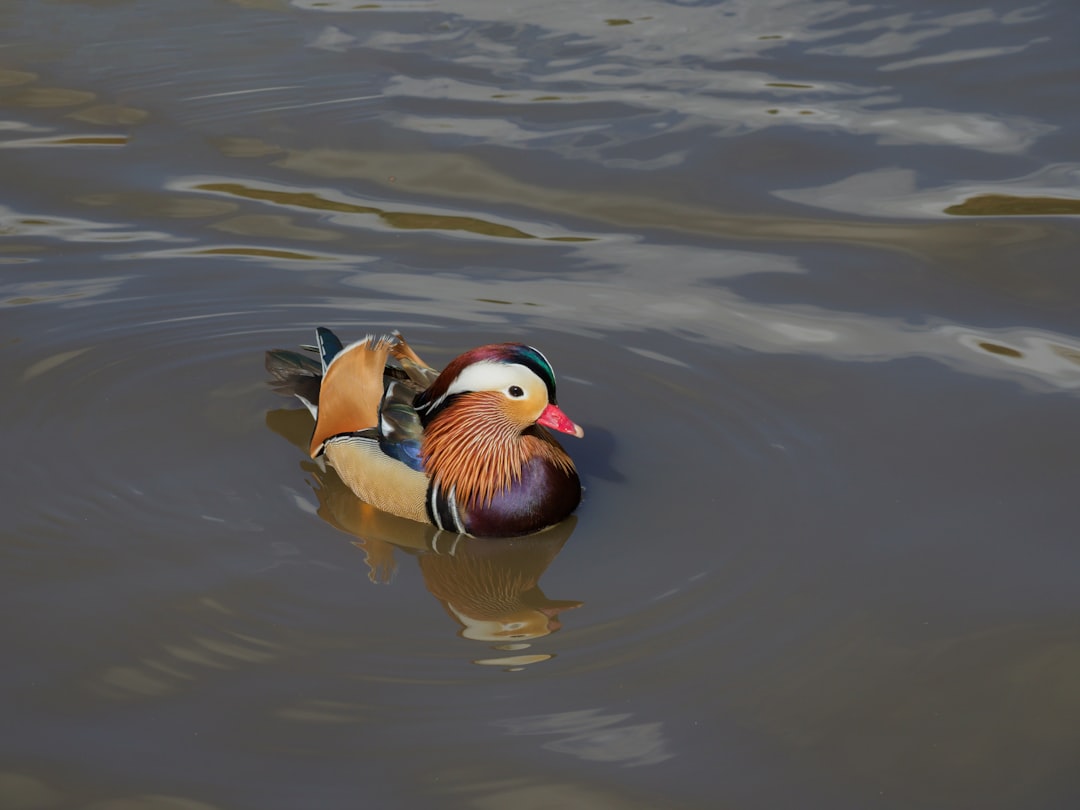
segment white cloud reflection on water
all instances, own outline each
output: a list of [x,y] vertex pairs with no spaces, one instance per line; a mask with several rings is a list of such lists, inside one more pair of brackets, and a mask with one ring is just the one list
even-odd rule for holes
[[616,763],[629,767],[657,764],[673,757],[659,722],[626,724],[634,716],[629,713],[605,714],[599,709],[591,709],[495,720],[495,725],[512,735],[555,736],[553,740],[543,743],[542,748],[570,755],[586,761]]
[[[521,218],[494,217],[483,209],[426,205],[392,204],[326,188],[313,189],[271,184],[244,185],[233,181],[226,196],[251,196],[263,205],[304,216],[316,211],[323,226],[336,225],[344,232],[372,229],[393,233],[396,227],[379,219],[380,206],[425,215],[426,230],[459,239],[487,241],[501,237],[474,231],[440,231],[442,217],[487,221],[541,238],[511,240],[543,250],[545,239],[569,234],[590,240],[576,244],[559,242],[560,266],[579,266],[581,272],[499,274],[464,272],[417,273],[389,270],[372,255],[356,256],[250,249],[257,261],[291,269],[316,265],[347,269],[363,261],[366,269],[346,277],[343,283],[381,294],[333,299],[333,307],[378,311],[414,319],[434,311],[446,318],[472,323],[528,318],[540,325],[599,337],[605,331],[650,330],[693,335],[711,344],[769,353],[798,353],[845,361],[883,361],[913,357],[931,358],[966,373],[1009,379],[1039,390],[1080,390],[1080,339],[1016,323],[989,329],[937,314],[915,319],[864,312],[840,311],[818,303],[778,303],[751,299],[729,287],[731,280],[756,274],[806,274],[797,258],[780,254],[648,243],[635,236],[592,229],[587,234]],[[543,208],[543,189],[519,184],[502,189],[499,176],[481,165],[466,169],[463,161],[455,161],[454,168],[481,185],[488,200],[497,193],[528,196],[531,209]],[[937,232],[911,227],[899,234],[878,234],[870,226],[854,227],[840,235],[841,241],[895,241],[897,247],[930,249]],[[351,166],[362,175],[379,174],[360,152],[328,160],[312,154],[294,155],[284,162],[348,176]],[[881,172],[871,177],[872,194],[847,187],[832,195],[819,189],[816,204],[829,208],[832,200],[888,199],[874,182],[913,183],[904,172]],[[234,253],[240,249],[198,245],[179,251],[154,250],[114,257],[128,259]],[[221,186],[218,177],[173,180],[169,190],[190,193]],[[791,222],[786,228],[809,239],[815,225]],[[1075,167],[1059,167],[1052,176],[1063,182],[1076,172]],[[659,218],[659,209],[640,201],[640,208]],[[462,190],[472,186],[451,181],[456,175],[442,181]],[[572,204],[561,199],[550,201],[553,208]],[[593,209],[580,195],[573,204]],[[622,197],[622,215],[632,199]],[[734,221],[727,226],[737,232],[742,227]],[[867,201],[863,214],[874,212]],[[439,161],[427,171],[438,173]],[[714,229],[723,224],[713,215]]]
[[[893,145],[945,145],[997,153],[1021,152],[1056,127],[1018,117],[956,112],[934,108],[893,106],[898,97],[875,92],[878,88],[843,90],[814,85],[811,97],[773,97],[769,85],[779,83],[779,78],[760,73],[750,83],[756,95],[747,86],[745,97],[718,97],[709,86],[690,93],[660,89],[661,85],[621,82],[624,86],[615,90],[582,89],[547,99],[540,95],[548,90],[539,84],[532,93],[509,94],[493,100],[491,87],[450,80],[395,77],[385,86],[384,95],[420,99],[435,99],[461,103],[481,101],[494,105],[489,117],[471,118],[390,113],[385,118],[399,127],[420,132],[450,134],[506,146],[545,141],[552,150],[569,157],[600,156],[598,148],[561,144],[558,139],[591,131],[608,130],[607,125],[583,126],[575,123],[568,127],[524,127],[519,117],[510,123],[501,108],[511,104],[537,103],[567,105],[619,104],[669,118],[651,131],[674,132],[706,124],[714,136],[740,135],[772,127],[796,125],[878,138],[879,143]],[[654,161],[641,161],[639,168],[655,168]],[[570,80],[574,73],[554,77],[559,81]],[[600,72],[589,69],[590,80]],[[729,85],[726,73],[721,84]]]
[[56,240],[72,243],[95,243],[151,241],[158,242],[177,242],[182,240],[160,231],[141,230],[132,228],[126,223],[120,223],[51,215],[28,214],[0,205],[0,235],[7,237],[17,237],[30,240]]
[[1033,45],[1040,44],[1047,41],[1047,38],[1040,37],[1023,44],[1015,46],[1009,46],[956,50],[944,53],[893,62],[878,68],[882,71],[893,71],[925,66],[979,60],[1023,52]]
[[1080,201],[1080,163],[1058,163],[1043,167],[1030,174],[986,182],[960,182],[937,187],[919,187],[919,175],[912,169],[886,168],[855,174],[824,186],[774,191],[778,198],[836,212],[894,218],[945,218],[947,208],[981,195],[1007,195],[1015,197],[1042,197]]
[[[336,226],[342,234],[368,231],[401,233],[388,211],[421,217],[408,225],[418,238],[445,237],[479,243],[508,242],[529,250],[558,245],[558,270],[546,275],[534,270],[510,273],[463,269],[459,272],[404,271],[372,253],[356,254],[252,246],[193,244],[182,248],[113,254],[113,260],[140,260],[212,255],[247,256],[264,264],[292,270],[317,266],[344,271],[344,284],[380,294],[335,297],[325,303],[346,310],[378,311],[414,322],[429,313],[466,323],[521,321],[597,337],[612,331],[660,331],[694,336],[705,343],[768,353],[806,354],[844,361],[883,361],[914,357],[932,358],[965,373],[1009,379],[1039,390],[1080,390],[1080,339],[1018,322],[979,327],[947,313],[897,315],[837,310],[823,301],[783,302],[753,299],[730,284],[744,276],[808,274],[798,258],[790,255],[649,242],[624,231],[635,224],[633,209],[659,227],[665,224],[663,207],[648,199],[567,194],[508,180],[476,161],[376,156],[359,153],[296,153],[280,163],[318,175],[377,177],[387,170],[418,173],[399,177],[399,185],[457,190],[454,206],[389,202],[328,188],[247,182],[209,176],[173,180],[168,188],[173,192],[234,198],[298,217],[300,222]],[[891,226],[770,220],[773,238],[874,245],[934,256],[935,251],[971,253],[973,238],[992,239],[988,230],[944,229],[935,224]],[[611,208],[612,216],[624,219],[623,231],[569,230],[536,220],[490,213],[493,198],[528,199],[530,210],[559,209],[587,216]],[[726,219],[715,212],[682,206],[671,222],[700,219],[706,231],[749,234],[753,220]],[[463,220],[477,225],[471,230],[445,230]],[[588,240],[577,243],[544,241],[569,235]],[[847,188],[838,199],[867,199]],[[540,238],[504,238],[505,230]],[[487,201],[484,207],[472,208],[474,195]],[[818,203],[827,207],[832,196],[822,193]],[[233,208],[225,206],[222,213],[235,217]],[[1075,169],[1060,169],[1066,179]]]
[[[636,244],[628,240],[622,244],[605,243],[602,250],[608,271],[591,279],[540,278],[505,280],[473,278],[463,274],[433,274],[423,279],[423,300],[418,299],[416,279],[399,273],[373,272],[355,276],[346,283],[399,298],[394,300],[335,299],[334,306],[414,315],[431,309],[430,300],[438,301],[439,316],[471,322],[523,319],[535,320],[537,325],[599,337],[606,331],[653,330],[691,335],[712,344],[761,352],[807,354],[835,360],[876,362],[915,357],[930,358],[964,373],[1011,380],[1036,390],[1080,391],[1080,338],[1020,325],[1004,328],[984,328],[932,315],[919,324],[900,317],[841,311],[810,304],[765,303],[751,300],[717,283],[716,279],[755,273],[804,273],[795,259],[769,254]],[[509,302],[478,314],[478,301],[497,300]],[[678,267],[678,274],[656,271],[661,267]]]
[[[774,127],[797,126],[871,137],[885,145],[944,145],[995,153],[1019,153],[1056,128],[1043,122],[990,110],[950,110],[910,102],[886,80],[888,74],[928,65],[998,59],[1046,44],[1047,37],[1026,37],[1015,25],[1039,18],[1045,7],[1034,5],[1002,13],[989,9],[935,15],[879,12],[854,3],[781,0],[764,3],[747,0],[687,6],[641,0],[622,2],[495,4],[478,0],[459,0],[444,4],[415,3],[387,5],[384,10],[436,15],[444,21],[438,29],[418,33],[351,28],[344,24],[315,38],[314,48],[329,40],[337,50],[353,47],[393,53],[424,52],[437,60],[486,72],[467,81],[450,78],[450,71],[390,76],[381,91],[390,98],[472,104],[473,114],[452,117],[429,109],[389,110],[383,119],[409,131],[459,136],[475,142],[535,148],[536,142],[559,154],[606,162],[613,145],[640,141],[654,135],[704,127],[713,136],[734,136]],[[608,131],[604,144],[589,145],[571,137],[590,130],[581,123],[589,114],[577,111],[565,125],[534,109],[538,105],[602,107]],[[294,6],[312,11],[359,11],[353,2],[293,2]],[[769,58],[777,73],[726,68],[728,64]],[[851,82],[817,78],[836,75],[835,59],[859,61],[848,66]],[[618,164],[647,170],[666,165],[654,155]],[[781,51],[793,48],[804,49],[801,57]]]

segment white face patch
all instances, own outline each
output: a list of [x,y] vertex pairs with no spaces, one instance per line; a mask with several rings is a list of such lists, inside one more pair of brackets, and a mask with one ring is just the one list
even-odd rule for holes
[[446,396],[471,391],[507,391],[512,385],[522,389],[526,396],[542,391],[546,400],[546,385],[533,371],[522,365],[488,361],[480,361],[465,368],[449,386]]

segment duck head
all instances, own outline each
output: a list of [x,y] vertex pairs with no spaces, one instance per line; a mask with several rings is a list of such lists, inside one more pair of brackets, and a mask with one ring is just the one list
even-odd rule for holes
[[517,343],[483,345],[461,355],[449,364],[429,388],[417,396],[415,406],[426,426],[444,412],[458,410],[472,414],[479,423],[520,433],[537,424],[580,438],[584,435],[583,429],[569,418],[557,405],[555,377],[551,365],[543,354],[535,348]]

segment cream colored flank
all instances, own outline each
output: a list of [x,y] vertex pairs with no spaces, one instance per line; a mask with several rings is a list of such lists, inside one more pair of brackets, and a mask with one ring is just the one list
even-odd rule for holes
[[326,443],[325,456],[347,486],[363,500],[384,511],[428,524],[425,500],[429,481],[425,473],[413,470],[405,464],[383,453],[376,440],[353,437],[344,437]]

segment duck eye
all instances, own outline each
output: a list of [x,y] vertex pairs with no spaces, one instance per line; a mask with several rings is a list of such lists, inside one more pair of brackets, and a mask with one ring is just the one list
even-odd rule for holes
[[507,390],[508,394],[512,397],[519,398],[524,396],[524,392],[522,388],[516,385],[511,385]]

